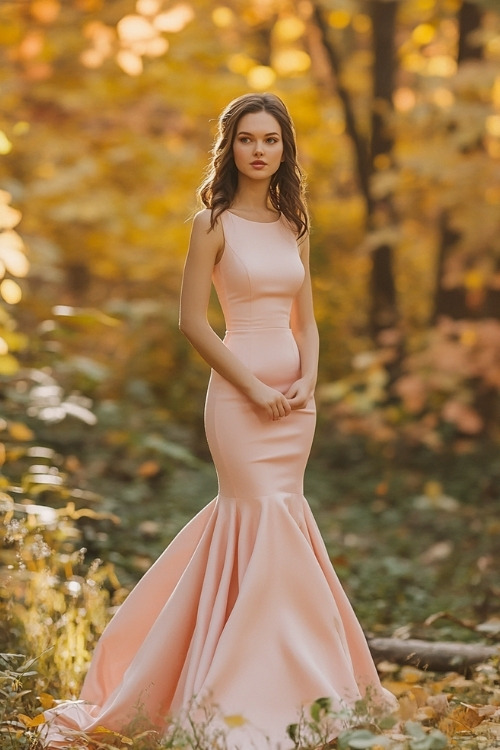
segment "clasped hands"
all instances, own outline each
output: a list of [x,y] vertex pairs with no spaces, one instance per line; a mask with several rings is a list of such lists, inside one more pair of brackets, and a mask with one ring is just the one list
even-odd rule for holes
[[306,379],[302,378],[294,382],[284,394],[276,389],[266,385],[260,381],[256,382],[255,386],[248,395],[253,403],[260,408],[264,409],[273,422],[289,415],[292,411],[304,408],[307,404],[313,392],[314,388]]

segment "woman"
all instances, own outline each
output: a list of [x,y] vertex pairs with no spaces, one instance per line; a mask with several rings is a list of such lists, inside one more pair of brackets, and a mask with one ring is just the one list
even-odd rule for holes
[[[360,627],[335,574],[303,492],[303,475],[315,428],[314,392],[318,355],[318,334],[314,318],[309,270],[308,218],[292,123],[283,101],[271,94],[247,94],[232,101],[221,115],[211,169],[199,192],[205,208],[195,216],[183,279],[180,309],[180,328],[212,369],[205,410],[206,434],[219,479],[219,494],[180,533],[129,596],[102,635],[82,691],[82,703],[62,704],[48,725],[47,746],[64,748],[68,730],[99,731],[100,726],[120,732],[139,708],[148,723],[163,733],[169,721],[204,702],[217,706],[222,718],[232,716],[229,745],[242,749],[287,747],[286,726],[297,721],[302,707],[325,695],[337,709],[352,705],[367,692],[389,706],[390,696],[382,689]],[[216,288],[228,326],[223,342],[206,321],[212,280]]]

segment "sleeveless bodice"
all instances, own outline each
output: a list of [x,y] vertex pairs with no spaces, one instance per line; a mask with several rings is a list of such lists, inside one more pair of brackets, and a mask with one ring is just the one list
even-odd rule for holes
[[289,327],[292,301],[303,281],[305,272],[299,254],[296,237],[284,218],[271,223],[260,223],[246,220],[227,211],[222,214],[222,223],[225,239],[225,249],[220,262],[215,266],[213,280],[224,315],[228,331],[253,328]]

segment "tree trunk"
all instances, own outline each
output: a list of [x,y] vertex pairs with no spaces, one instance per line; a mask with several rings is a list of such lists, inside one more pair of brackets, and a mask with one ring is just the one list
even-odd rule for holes
[[[441,223],[441,236],[438,261],[436,271],[436,281],[433,311],[430,323],[435,324],[439,317],[444,315],[457,319],[470,317],[470,310],[468,309],[466,291],[463,286],[452,289],[442,289],[442,277],[448,259],[453,252],[455,243],[460,239],[460,235],[451,228],[448,214],[444,212]],[[477,4],[468,0],[463,1],[458,15],[459,35],[457,61],[459,65],[467,61],[482,59],[482,47],[473,39],[473,33],[480,28],[482,16],[481,10]]]
[[444,212],[441,216],[440,223],[440,243],[436,271],[436,284],[434,298],[434,306],[430,323],[435,326],[439,317],[443,315],[454,318],[461,318],[466,305],[465,294],[465,289],[462,287],[456,287],[449,289],[442,287],[442,280],[444,273],[447,259],[452,251],[455,244],[460,238],[460,234],[453,230],[450,224],[448,213]]
[[478,30],[481,24],[481,10],[478,4],[467,0],[464,1],[459,12],[459,31],[458,54],[457,58],[459,64],[465,60],[478,59],[482,59],[482,46],[471,35]]
[[347,133],[353,144],[356,164],[355,165],[359,186],[365,202],[367,215],[371,214],[372,204],[370,189],[371,163],[368,145],[358,129],[349,92],[343,84],[341,74],[341,61],[336,49],[329,39],[328,26],[323,10],[319,4],[313,4],[313,12],[312,16],[314,23],[319,31],[319,36],[335,82],[336,92],[342,104]]
[[[389,166],[393,147],[393,137],[387,123],[387,115],[392,109],[392,100],[394,88],[394,74],[396,69],[395,46],[396,17],[398,6],[398,0],[391,0],[382,3],[377,0],[371,0],[369,6],[373,30],[373,43],[374,57],[371,156],[372,172],[379,167],[381,161],[386,163],[381,166]],[[390,244],[384,243],[374,249],[372,256],[372,266],[370,280],[370,329],[372,336],[376,341],[379,333],[385,329],[394,327],[398,321],[398,315],[393,262],[393,250]],[[391,223],[395,220],[390,199],[385,199],[383,203],[372,203],[369,218],[369,229],[373,229],[375,218]]]
[[[321,42],[335,80],[336,92],[342,102],[347,132],[353,143],[356,162],[356,170],[359,186],[365,202],[367,229],[374,229],[376,220],[383,214],[389,224],[394,220],[390,198],[380,202],[375,201],[371,191],[370,182],[374,169],[385,156],[390,163],[393,144],[392,135],[387,125],[387,114],[392,108],[392,98],[394,86],[394,73],[396,66],[394,41],[398,0],[388,0],[384,2],[370,0],[369,6],[373,27],[373,45],[374,53],[372,131],[370,144],[366,143],[357,125],[349,93],[342,83],[340,58],[329,37],[329,30],[320,3],[313,4],[313,20],[320,33]],[[383,244],[373,250],[369,289],[370,295],[370,332],[375,340],[381,331],[397,324],[398,318],[396,288],[394,279],[392,246]]]
[[376,663],[385,660],[402,665],[409,665],[438,672],[455,671],[462,672],[468,672],[470,668],[478,664],[483,663],[499,655],[499,647],[451,642],[431,642],[415,639],[404,640],[395,638],[373,638],[368,640],[369,649]]
[[396,17],[398,6],[398,0],[390,0],[381,3],[377,0],[370,0],[369,6],[373,29],[373,50],[374,54],[373,85],[372,138],[371,148],[372,164],[379,155],[389,155],[393,147],[393,137],[386,125],[385,113],[392,109],[392,100],[394,89],[394,74],[396,69],[395,44]]

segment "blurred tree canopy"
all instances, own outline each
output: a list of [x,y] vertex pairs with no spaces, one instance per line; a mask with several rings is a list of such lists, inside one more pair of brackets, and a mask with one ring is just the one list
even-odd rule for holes
[[[208,159],[216,117],[229,99],[249,90],[273,90],[286,100],[296,124],[301,160],[309,178],[316,311],[322,338],[320,397],[326,426],[393,446],[401,439],[439,451],[447,444],[465,451],[479,436],[499,439],[500,346],[500,15],[495,0],[196,0],[2,0],[0,14],[0,373],[6,382],[22,367],[31,366],[92,398],[163,404],[170,420],[198,424],[207,374],[206,368],[177,333],[177,297],[197,187]],[[220,331],[223,323],[215,306],[213,322]]]

